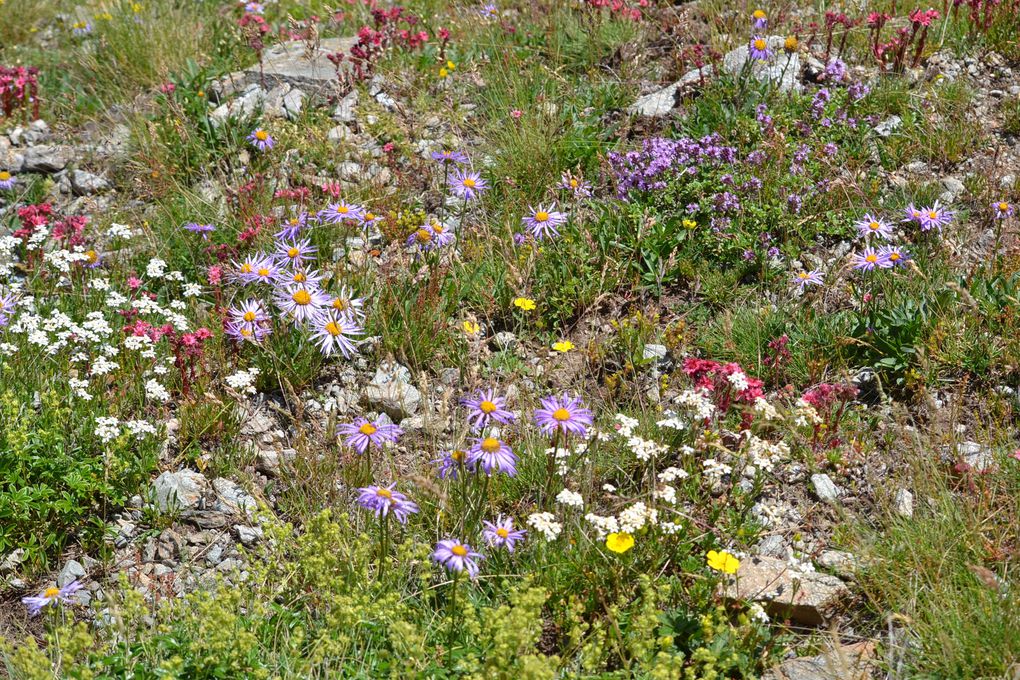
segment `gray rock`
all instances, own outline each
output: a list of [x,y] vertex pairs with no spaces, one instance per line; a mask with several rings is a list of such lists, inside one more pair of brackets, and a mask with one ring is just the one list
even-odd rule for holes
[[516,336],[512,333],[508,331],[502,331],[495,334],[490,342],[495,350],[512,350],[518,346],[519,342]]
[[239,541],[246,546],[251,546],[263,538],[263,531],[261,527],[248,526],[244,525],[238,525],[233,528]]
[[230,520],[227,514],[223,512],[208,510],[197,510],[186,513],[183,518],[188,522],[204,530],[217,529],[221,529],[226,527],[230,524]]
[[24,155],[23,171],[30,172],[37,172],[49,174],[58,172],[66,167],[72,156],[72,152],[68,147],[52,145],[40,145],[27,148]]
[[777,534],[772,534],[762,538],[755,547],[755,551],[760,555],[778,558],[784,558],[787,553],[788,544],[782,536]]
[[68,560],[59,573],[57,577],[57,583],[58,587],[63,587],[76,580],[82,579],[88,574],[82,564],[75,560]]
[[825,550],[818,556],[817,561],[818,565],[835,573],[839,576],[845,578],[850,578],[856,573],[858,566],[858,562],[855,556],[851,553],[845,551],[833,550]]
[[772,616],[788,617],[799,623],[807,625],[818,625],[831,618],[839,602],[849,594],[849,589],[838,577],[814,572],[801,573],[793,571],[784,560],[761,556],[742,559],[736,577],[719,585],[720,594],[730,599],[742,601],[755,601],[761,603]]
[[262,434],[267,432],[276,426],[275,420],[268,414],[261,410],[257,410],[247,414],[241,426],[241,434],[251,436]]
[[443,368],[439,374],[439,379],[442,384],[449,387],[457,384],[460,379],[460,370],[456,368]]
[[646,360],[664,360],[667,355],[667,349],[664,345],[656,344],[646,344],[643,349],[643,358]]
[[696,69],[687,72],[677,81],[663,88],[640,97],[628,109],[628,113],[648,117],[662,117],[667,115],[675,108],[679,94],[685,90],[693,88],[702,82],[710,79],[714,74],[714,68],[709,65],[700,70]]
[[268,477],[278,477],[283,465],[291,465],[296,458],[297,453],[295,449],[288,448],[277,451],[278,450],[267,449],[259,451],[256,458],[256,470],[264,474]]
[[205,554],[205,560],[208,565],[216,567],[223,559],[224,547],[218,544],[213,544]]
[[13,572],[17,569],[24,559],[25,551],[23,548],[18,548],[5,556],[0,562],[0,574],[5,574]]
[[238,97],[218,107],[209,114],[210,121],[217,126],[221,125],[231,118],[243,119],[250,118],[263,109],[268,99],[268,93],[257,85],[251,85]]
[[871,660],[875,652],[875,642],[864,641],[849,645],[841,645],[822,654],[810,657],[800,657],[787,660],[763,676],[763,680],[865,680],[872,677]]
[[940,195],[940,200],[945,203],[952,203],[965,193],[966,189],[962,181],[952,176],[942,177],[941,184],[945,191]]
[[107,190],[110,186],[108,181],[102,177],[88,172],[76,169],[70,172],[69,176],[71,188],[74,194],[78,196],[95,194]]
[[292,89],[290,85],[286,83],[281,83],[274,87],[266,94],[263,108],[263,112],[266,117],[277,118],[285,118],[287,114],[284,103],[284,98]]
[[257,509],[257,500],[233,481],[225,478],[216,478],[212,483],[217,499],[225,512],[250,514]]
[[200,504],[203,494],[209,490],[209,482],[202,474],[188,469],[183,469],[176,472],[164,472],[153,483],[155,502],[158,508],[164,512],[173,509],[183,509],[196,508]]
[[893,115],[878,123],[874,128],[875,133],[880,137],[885,138],[889,137],[902,126],[902,121],[901,117],[897,115]]
[[358,102],[358,90],[352,90],[339,101],[332,114],[332,119],[341,123],[349,123],[354,121],[356,116],[356,109]]
[[307,95],[301,90],[297,88],[293,88],[287,93],[283,99],[283,106],[286,116],[290,120],[295,120],[300,114],[303,108]]
[[342,180],[350,182],[357,182],[366,178],[364,168],[358,163],[351,161],[343,161],[337,165],[337,172]]
[[1008,174],[1000,177],[999,184],[1000,188],[1008,189],[1012,188],[1016,181],[1016,176],[1012,174]]
[[801,61],[798,53],[787,54],[783,49],[785,36],[768,36],[766,40],[769,49],[774,56],[766,62],[750,59],[748,45],[742,45],[726,54],[723,59],[722,69],[734,76],[740,76],[747,73],[761,82],[772,82],[781,91],[790,91],[799,92],[803,89],[800,81]]
[[928,166],[925,162],[921,161],[915,161],[905,165],[904,168],[907,172],[915,174],[923,174],[928,172]]
[[840,491],[828,475],[823,473],[819,473],[811,475],[811,483],[815,493],[819,499],[827,503],[833,504],[837,504],[839,499]]
[[[232,74],[216,85],[214,94],[221,99],[229,96],[252,84],[259,84],[271,88],[283,83],[301,89],[314,98],[323,98],[339,89],[336,66],[327,59],[328,55],[336,52],[347,53],[358,39],[351,37],[321,39],[317,45],[310,48],[304,41],[296,40],[276,44],[263,52],[262,68],[257,64]],[[341,70],[349,68],[345,60]]]
[[369,409],[385,413],[396,422],[416,414],[421,404],[421,394],[410,382],[411,378],[410,370],[398,364],[385,362],[379,366],[370,384],[366,386],[362,394],[362,400]]
[[977,472],[982,472],[994,465],[994,458],[992,450],[976,442],[970,441],[965,441],[957,446],[957,453],[971,469]]
[[914,508],[913,505],[913,495],[908,489],[899,489],[896,493],[893,502],[893,511],[901,517],[909,519],[913,517]]
[[336,126],[328,131],[327,135],[327,139],[334,143],[352,143],[356,140],[356,136],[347,125],[342,124]]
[[7,137],[0,135],[0,169],[13,173],[17,173],[22,171],[25,159],[24,155],[12,147],[11,143]]

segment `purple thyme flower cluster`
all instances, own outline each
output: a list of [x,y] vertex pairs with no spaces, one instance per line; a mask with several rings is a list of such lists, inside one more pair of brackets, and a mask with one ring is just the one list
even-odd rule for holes
[[700,167],[715,166],[734,163],[738,157],[736,147],[723,145],[719,134],[711,134],[699,140],[688,138],[673,139],[653,138],[645,140],[641,150],[622,153],[611,153],[609,157],[619,197],[625,200],[631,191],[646,191],[664,188],[669,177],[685,172],[695,174]]

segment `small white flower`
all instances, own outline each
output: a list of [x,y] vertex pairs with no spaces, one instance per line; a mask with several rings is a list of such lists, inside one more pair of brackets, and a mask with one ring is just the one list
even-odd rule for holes
[[98,417],[96,420],[96,428],[95,433],[104,444],[114,440],[120,435],[120,425],[118,419],[111,417]]
[[170,400],[170,395],[164,386],[154,379],[150,379],[145,383],[146,396],[151,400],[162,402],[166,402]]
[[148,263],[146,267],[146,273],[149,278],[164,278],[166,267],[166,263],[164,260],[157,258],[152,258]]
[[561,504],[570,507],[582,508],[584,504],[583,498],[581,494],[564,488],[556,497],[556,501]]
[[527,524],[543,535],[547,541],[553,541],[558,537],[562,530],[562,524],[556,521],[556,516],[549,512],[532,513],[528,518]]

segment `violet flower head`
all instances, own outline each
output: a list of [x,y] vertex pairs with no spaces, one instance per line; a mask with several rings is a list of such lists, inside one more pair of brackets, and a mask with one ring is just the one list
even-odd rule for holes
[[441,164],[449,164],[458,165],[468,162],[468,157],[463,152],[454,150],[435,151],[431,153],[431,159]]
[[852,256],[851,263],[853,268],[860,271],[872,271],[877,268],[887,268],[890,266],[886,257],[880,252],[871,247],[866,247],[860,253],[856,253]]
[[877,236],[887,240],[891,238],[894,230],[890,224],[879,218],[869,213],[854,224],[860,236],[865,237]]
[[380,450],[388,443],[395,443],[403,433],[400,427],[394,424],[384,424],[370,421],[364,418],[358,418],[354,422],[339,426],[339,434],[346,436],[344,440],[345,445],[354,449],[360,454],[365,454],[370,446]]
[[500,515],[494,523],[487,521],[483,521],[484,527],[482,535],[487,544],[491,547],[505,547],[508,552],[513,553],[517,542],[522,541],[526,535],[526,530],[514,530],[512,517],[508,517],[504,518]]
[[566,223],[567,219],[567,214],[555,210],[556,206],[554,202],[549,208],[539,205],[537,209],[529,207],[529,214],[521,219],[524,225],[536,240],[541,240],[547,237],[559,237],[558,227]]
[[307,224],[308,216],[307,212],[302,212],[297,215],[284,220],[279,231],[273,237],[279,241],[295,241],[299,236],[301,230],[305,228]]
[[559,188],[572,192],[576,198],[585,198],[592,196],[591,184],[578,177],[574,177],[571,173],[567,172],[562,174]]
[[992,204],[993,215],[995,219],[1001,220],[1010,217],[1014,214],[1014,207],[1009,203],[1005,201],[999,201]]
[[581,399],[577,396],[571,397],[563,393],[558,397],[552,396],[541,399],[541,407],[535,410],[534,415],[536,423],[545,434],[550,435],[559,432],[565,434],[573,434],[585,439],[587,435],[587,428],[593,424],[592,412],[583,406]]
[[16,178],[9,172],[5,170],[0,170],[0,190],[10,190],[16,185]]
[[752,14],[752,25],[754,29],[761,30],[767,28],[768,24],[767,14],[762,9],[755,9]]
[[307,260],[314,259],[317,249],[311,245],[309,239],[304,239],[300,241],[278,242],[275,251],[280,264],[295,267],[299,267],[304,264]]
[[748,47],[748,54],[750,59],[761,61],[767,61],[773,56],[768,46],[768,41],[763,37],[759,35],[754,35],[750,41]]
[[312,329],[311,339],[319,348],[322,355],[328,357],[338,353],[342,355],[345,359],[349,359],[358,352],[356,337],[363,334],[363,329],[347,315],[336,311],[330,307],[326,307],[313,317],[310,324]]
[[912,258],[910,254],[905,248],[893,245],[889,245],[879,250],[879,256],[887,263],[884,267],[888,268],[897,267],[906,269],[908,261]]
[[461,404],[469,410],[468,421],[475,430],[479,431],[494,424],[511,424],[515,419],[515,415],[506,409],[506,403],[504,398],[496,395],[492,388],[484,391],[480,391],[470,397],[461,400]]
[[366,312],[364,308],[364,299],[354,297],[354,293],[352,289],[346,286],[341,286],[338,293],[332,296],[328,305],[334,310],[349,317],[356,322],[363,322],[366,317]]
[[330,204],[318,214],[318,218],[323,222],[331,224],[335,224],[347,221],[359,221],[363,220],[364,210],[362,206],[348,203],[344,201],[340,201],[336,203]]
[[364,508],[373,512],[377,517],[381,518],[391,515],[402,524],[406,524],[410,515],[419,512],[418,506],[405,495],[394,490],[397,484],[393,483],[386,487],[374,485],[358,489],[359,495],[357,502]]
[[454,539],[445,539],[438,542],[432,556],[433,560],[451,572],[459,573],[466,570],[472,579],[478,575],[479,568],[476,560],[480,560],[484,557],[479,553],[474,551],[471,546]]
[[184,225],[184,229],[193,233],[200,234],[204,240],[208,240],[208,234],[212,233],[215,229],[215,226],[211,224],[200,224],[192,222]]
[[824,273],[820,270],[805,270],[797,273],[793,278],[793,282],[798,289],[803,292],[805,288],[812,285],[819,286],[824,283]]
[[477,198],[488,188],[487,181],[481,177],[479,173],[471,171],[462,171],[458,169],[450,180],[450,188],[454,194],[465,201],[471,201]]
[[495,473],[504,473],[513,478],[517,474],[516,465],[518,458],[507,444],[498,438],[489,436],[484,438],[478,438],[469,450],[467,464],[481,469],[486,475],[490,476]]
[[453,479],[457,479],[461,468],[470,470],[471,467],[468,462],[469,458],[468,452],[461,450],[451,450],[444,453],[442,457],[431,462],[439,465],[437,475],[441,480],[449,477]]
[[52,587],[48,588],[37,596],[33,596],[23,597],[21,601],[28,609],[29,616],[37,616],[44,608],[61,603],[71,603],[71,596],[84,588],[76,579],[62,587]]
[[270,150],[274,147],[275,141],[265,130],[260,128],[255,130],[247,137],[247,141],[260,152],[264,152]]
[[17,299],[13,293],[8,293],[6,294],[0,293],[0,328],[8,325],[16,307]]
[[953,212],[942,206],[936,201],[933,206],[919,209],[921,213],[920,222],[921,230],[926,232],[935,229],[941,232],[942,228],[952,222],[954,216]]
[[299,325],[309,322],[319,313],[321,309],[329,303],[329,298],[318,287],[298,284],[278,288],[274,295],[274,302],[282,311],[291,318],[295,325]]

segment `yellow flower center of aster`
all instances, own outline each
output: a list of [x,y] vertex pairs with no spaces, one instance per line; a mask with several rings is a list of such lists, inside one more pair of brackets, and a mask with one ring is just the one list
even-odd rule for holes
[[553,419],[562,422],[569,420],[571,416],[570,412],[564,408],[560,408],[555,411],[552,414]]
[[60,592],[58,588],[54,587],[50,587],[43,592],[43,597],[47,599],[52,599],[58,596]]
[[879,230],[880,226],[880,225],[877,221],[873,221],[869,223],[868,228],[873,231],[875,231]]
[[753,13],[753,18],[758,19],[762,19],[766,18],[766,14],[763,10],[759,9],[756,9]]
[[294,282],[302,283],[307,280],[307,276],[302,272],[296,272],[293,278]]
[[348,305],[345,299],[337,297],[332,302],[332,307],[338,311],[342,311],[346,309]]
[[258,130],[255,134],[256,139],[260,141],[265,141],[268,137],[268,133],[263,130]]
[[544,211],[539,211],[535,213],[534,218],[537,222],[546,222],[549,218],[549,214]]
[[495,533],[500,537],[504,539],[508,538],[509,533],[507,529],[501,527],[497,529]]
[[455,555],[459,557],[463,557],[467,556],[468,552],[464,546],[458,544],[451,548],[451,552]]
[[432,240],[432,235],[430,231],[426,229],[422,228],[416,231],[416,237],[418,241],[423,242],[428,242]]
[[[1000,202],[998,205],[998,209],[1002,212],[1007,212],[1009,208],[1009,207],[1008,203],[1004,202]],[[5,179],[2,177],[2,173],[0,173],[0,179]]]
[[0,171],[0,181],[6,181],[10,179],[11,178],[11,174],[9,172],[5,171]]
[[349,212],[349,207],[345,205],[342,205],[338,206],[337,211],[339,213],[345,214]]
[[572,179],[569,180],[569,186],[572,188],[576,188],[580,185],[579,184],[578,180],[572,178]]
[[268,276],[270,272],[269,272],[268,268],[262,267],[257,272],[260,277],[266,277]]
[[253,331],[247,328],[241,328],[240,330],[240,334],[245,337],[249,337],[253,335]]
[[379,488],[376,492],[376,496],[388,499],[392,499],[392,494],[390,490],[383,488]]
[[465,178],[462,182],[463,186],[469,188],[474,188],[476,185],[476,181],[472,178]]
[[481,443],[480,448],[487,453],[494,453],[500,450],[501,445],[498,439],[490,437],[487,437]]
[[324,327],[327,332],[331,335],[335,337],[341,335],[341,330],[335,321],[330,321]]
[[89,250],[85,253],[88,263],[93,264],[98,261],[98,255],[95,250]]
[[240,267],[240,273],[245,274],[251,273],[253,269],[250,263],[244,262]]
[[767,46],[765,41],[759,38],[753,41],[753,45],[756,50],[763,51],[765,50]]
[[437,234],[442,234],[445,228],[443,225],[437,223],[433,223],[432,228],[433,231]]
[[797,276],[801,279],[805,279],[809,278],[809,274],[806,272],[800,272]]
[[497,406],[492,402],[487,400],[480,403],[479,408],[484,414],[489,414],[497,410]]
[[252,311],[246,311],[243,316],[244,321],[249,322],[249,323],[254,321],[257,315]]
[[305,289],[300,289],[292,294],[292,299],[296,304],[304,306],[310,304],[311,300],[310,294]]
[[938,213],[934,211],[930,211],[929,214],[929,218],[932,219],[937,219],[938,217]]
[[865,258],[866,262],[873,263],[877,262],[877,255],[873,254],[868,254]]
[[893,262],[898,261],[901,257],[901,255],[897,252],[893,252],[889,254],[889,256],[890,260],[895,261]]
[[367,422],[359,427],[359,432],[367,436],[370,436],[377,432],[377,428],[372,424]]
[[289,258],[293,258],[297,257],[300,253],[300,249],[296,247],[292,247],[287,250],[287,255]]
[[375,217],[374,213],[369,212],[365,214],[365,219],[366,221],[370,221],[374,220],[376,216]]
[[467,453],[462,450],[453,450],[450,455],[453,460],[459,463],[464,461],[467,457]]

